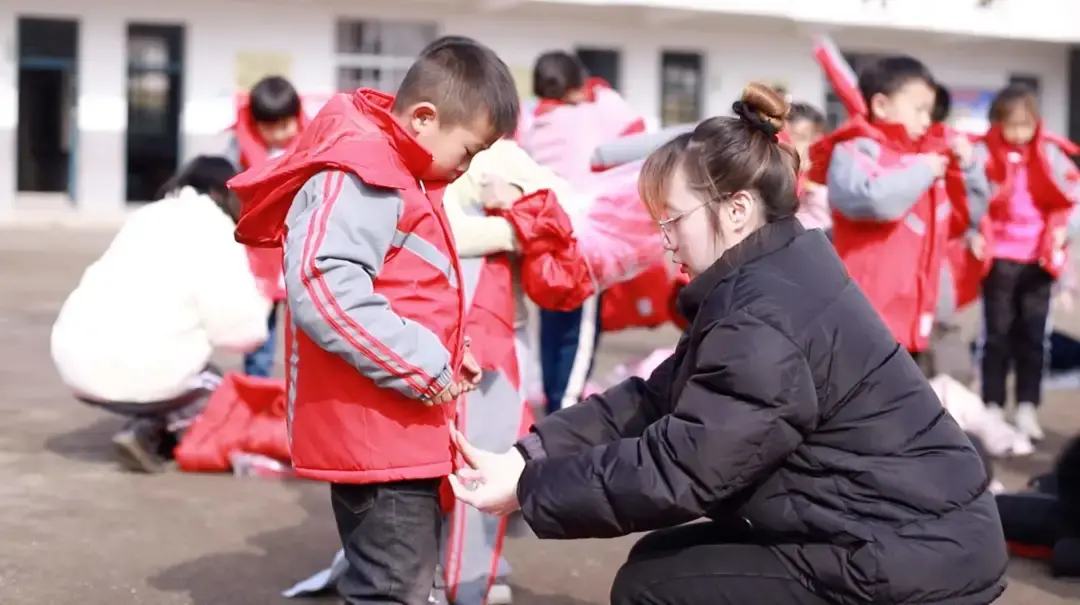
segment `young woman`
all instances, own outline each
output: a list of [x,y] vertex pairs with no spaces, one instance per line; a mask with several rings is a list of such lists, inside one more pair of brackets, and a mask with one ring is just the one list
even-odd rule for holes
[[458,433],[452,433],[469,466],[450,478],[457,497],[484,510],[504,514],[519,509],[540,538],[603,538],[656,529],[635,546],[612,587],[612,604],[864,603],[982,605],[1002,594],[1008,554],[982,463],[965,435],[946,412],[912,358],[898,344],[819,230],[806,230],[796,221],[798,157],[793,148],[777,141],[790,108],[766,85],[750,84],[734,107],[737,117],[712,118],[650,155],[641,177],[641,194],[666,234],[669,250],[693,278],[678,300],[690,326],[673,355],[646,380],[633,378],[542,421],[508,453],[496,454],[476,449]]
[[139,209],[128,219],[103,255],[87,269],[75,290],[66,299],[50,335],[52,356],[61,378],[79,400],[131,418],[130,422],[113,439],[123,459],[132,469],[150,472],[161,471],[181,432],[197,415],[221,376],[209,367],[211,352],[218,347],[244,352],[255,349],[266,339],[270,301],[258,287],[244,249],[232,236],[240,206],[225,184],[237,172],[225,157],[199,156],[165,185],[159,201]]

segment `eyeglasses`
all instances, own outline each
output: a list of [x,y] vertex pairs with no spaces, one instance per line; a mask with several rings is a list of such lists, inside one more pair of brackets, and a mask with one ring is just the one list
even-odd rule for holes
[[673,217],[660,221],[657,223],[664,236],[671,236],[670,228],[679,221],[700,209],[712,203],[712,200],[702,203]]

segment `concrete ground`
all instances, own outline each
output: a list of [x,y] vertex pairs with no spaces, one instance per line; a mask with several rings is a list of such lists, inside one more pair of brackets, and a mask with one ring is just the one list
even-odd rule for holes
[[[113,463],[108,439],[121,422],[100,412],[77,404],[59,383],[48,356],[49,327],[64,297],[109,238],[106,234],[53,228],[0,232],[0,520],[0,605],[263,605],[282,602],[277,591],[327,562],[336,545],[324,485],[177,474],[143,476],[121,473]],[[510,542],[507,555],[515,567],[515,602],[521,605],[585,605],[606,603],[608,585],[633,539],[558,543],[521,539]],[[1075,392],[1056,393],[1047,401],[1046,424],[1052,434],[1036,457],[999,464],[1001,477],[1011,486],[1021,486],[1030,474],[1045,470],[1065,437],[1080,430],[1080,409]],[[1017,560],[1010,569],[1011,587],[1000,603],[1054,605],[1080,601],[1080,585],[1052,581],[1040,565]],[[626,334],[606,340],[599,371],[670,341],[671,332]],[[1080,316],[1063,319],[1065,327],[1080,333]]]

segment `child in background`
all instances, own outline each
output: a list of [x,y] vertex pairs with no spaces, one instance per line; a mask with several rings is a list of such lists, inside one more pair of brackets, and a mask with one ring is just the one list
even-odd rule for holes
[[201,411],[206,399],[221,378],[208,364],[215,348],[251,351],[267,338],[265,318],[271,304],[258,287],[242,247],[232,236],[240,206],[225,185],[236,172],[225,157],[200,156],[194,159],[162,187],[161,200],[138,209],[127,220],[104,254],[86,270],[78,285],[65,302],[52,329],[51,354],[62,379],[81,401],[132,418],[113,439],[124,463],[132,469],[147,472],[162,471],[180,434]]
[[[305,122],[299,94],[288,80],[279,76],[271,76],[262,79],[253,86],[246,102],[240,104],[228,155],[239,172],[282,154],[302,128]],[[284,293],[281,281],[281,260],[279,251],[251,248],[248,253],[252,269],[276,303],[283,299]],[[248,375],[266,377],[272,373],[276,349],[277,315],[278,304],[271,308],[268,320],[269,336],[261,347],[244,357],[244,370]]]
[[832,225],[831,212],[829,207],[826,187],[812,182],[805,178],[810,166],[809,150],[811,146],[825,134],[827,123],[824,113],[808,103],[796,102],[792,104],[786,130],[800,157],[802,174],[800,176],[800,207],[796,216],[807,229],[819,228],[829,233]]
[[869,109],[869,119],[855,118],[814,147],[811,174],[815,182],[826,182],[834,220],[833,241],[852,278],[859,284],[900,343],[917,358],[924,356],[929,346],[943,276],[942,267],[948,239],[952,206],[942,180],[951,161],[959,164],[960,173],[971,190],[986,189],[983,169],[974,159],[969,141],[958,136],[949,141],[951,153],[926,152],[921,140],[929,129],[936,95],[935,81],[927,68],[916,59],[907,56],[885,57],[859,75],[859,89]]
[[982,288],[985,329],[981,359],[982,399],[999,415],[1006,401],[1006,379],[1010,368],[1015,371],[1016,427],[1035,441],[1045,436],[1036,416],[1041,399],[1043,374],[1045,369],[1050,305],[1054,283],[1064,269],[1070,217],[1077,200],[1077,170],[1057,138],[1044,131],[1035,94],[1024,86],[1011,85],[996,95],[990,110],[991,127],[977,150],[987,157],[987,171],[997,190],[988,210],[993,232],[990,249],[982,251],[994,260]]
[[[523,149],[539,164],[551,170],[579,190],[586,190],[592,178],[592,156],[599,146],[622,136],[645,131],[644,122],[616,91],[601,79],[591,78],[579,58],[565,51],[552,51],[541,55],[534,64],[533,91],[539,101],[532,112],[524,113],[517,132],[517,139]],[[547,413],[578,403],[583,394],[593,363],[601,332],[602,295],[598,294],[584,301],[580,308],[569,311],[540,310],[540,363]],[[571,207],[568,200],[560,198],[560,202],[570,215],[583,210]]]
[[462,272],[442,201],[443,188],[467,170],[472,157],[515,130],[519,111],[518,91],[508,68],[489,48],[469,39],[451,36],[431,43],[408,70],[395,97],[367,89],[335,96],[279,160],[248,171],[229,184],[246,203],[236,237],[249,245],[284,246],[290,324],[288,340],[291,447],[297,476],[330,482],[331,501],[348,568],[337,585],[347,603],[426,603],[434,584],[442,522],[441,485],[455,467],[449,431],[457,395],[478,385],[481,371],[469,353],[464,333],[466,302]]

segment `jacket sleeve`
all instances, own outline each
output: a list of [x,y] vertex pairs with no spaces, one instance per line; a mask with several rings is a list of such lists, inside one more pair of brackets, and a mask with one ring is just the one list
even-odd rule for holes
[[984,145],[976,145],[973,150],[973,156],[968,165],[960,167],[961,169],[968,208],[969,229],[977,229],[980,222],[987,213],[992,193],[987,173],[988,153]]
[[783,333],[742,311],[710,329],[699,346],[694,372],[688,379],[673,411],[648,427],[640,437],[626,438],[572,455],[528,461],[517,488],[523,516],[538,537],[570,539],[612,537],[691,521],[709,513],[730,497],[769,474],[801,444],[804,434],[814,429],[818,415],[816,389],[804,355]]
[[517,247],[517,240],[513,229],[508,221],[503,217],[480,214],[470,215],[464,208],[471,207],[479,207],[479,185],[474,174],[468,172],[446,187],[444,194],[444,205],[459,255],[466,258],[481,257],[491,254],[514,251]]
[[934,183],[935,177],[930,167],[913,157],[907,158],[896,167],[883,167],[880,163],[881,146],[870,138],[857,138],[839,144],[834,148],[829,164],[827,175],[829,199],[833,209],[850,219],[880,222],[889,222],[901,219]]
[[[261,345],[268,337],[268,318],[272,302],[264,293],[251,269],[246,249],[232,238],[231,222],[222,229],[221,239],[204,238],[201,250],[204,255],[203,269],[199,274],[199,286],[196,291],[196,302],[202,326],[211,344],[215,347],[236,351],[247,352]],[[222,221],[230,220],[222,215]]]
[[599,394],[590,397],[580,403],[561,410],[536,423],[528,434],[518,442],[529,460],[572,455],[591,447],[610,443],[622,438],[641,436],[648,426],[660,419],[669,409],[668,397],[675,357],[673,353],[646,379],[631,377]]
[[383,269],[385,257],[402,236],[396,228],[403,205],[399,192],[369,186],[350,173],[326,170],[310,179],[297,194],[286,221],[285,274],[288,306],[294,323],[321,348],[336,354],[381,387],[393,389],[409,397],[423,399],[435,395],[452,381],[451,356],[438,338],[424,326],[396,314],[385,297],[374,291],[373,281]]
[[1071,158],[1057,145],[1047,143],[1046,148],[1047,161],[1054,181],[1065,195],[1075,204],[1068,215],[1066,226],[1067,233],[1070,240],[1076,240],[1080,235],[1080,174]]

